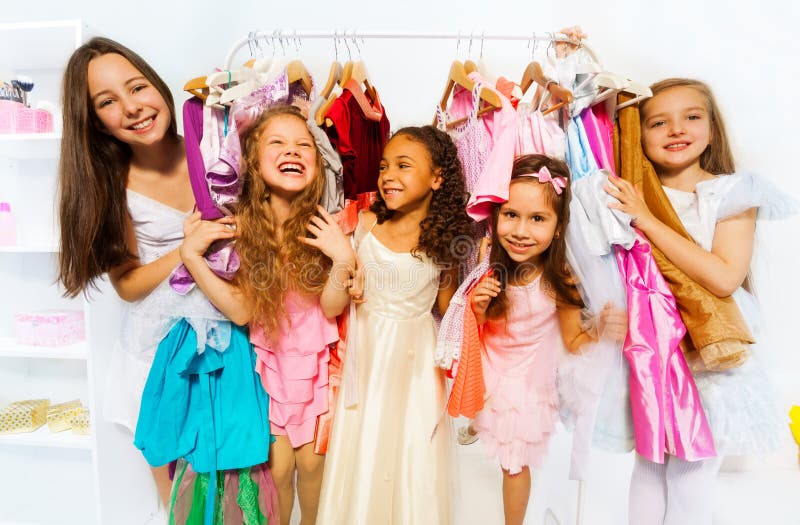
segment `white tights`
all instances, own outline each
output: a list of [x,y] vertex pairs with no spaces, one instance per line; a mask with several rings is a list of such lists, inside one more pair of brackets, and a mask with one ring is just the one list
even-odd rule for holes
[[629,525],[711,525],[715,482],[722,460],[721,456],[700,461],[689,462],[673,456],[666,456],[664,464],[650,462],[637,454],[631,480],[629,495]]

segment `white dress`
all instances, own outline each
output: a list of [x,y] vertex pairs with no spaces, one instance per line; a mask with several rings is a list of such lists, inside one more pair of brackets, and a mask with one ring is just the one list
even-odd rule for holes
[[[765,348],[756,343],[750,356],[742,366],[722,372],[701,372],[694,376],[712,432],[718,453],[726,455],[763,454],[773,451],[779,446],[786,431],[786,425],[779,406],[777,392],[766,376],[759,358]],[[781,218],[793,212],[793,203],[775,190],[764,180],[749,174],[721,175],[697,184],[694,192],[686,192],[664,187],[665,192],[687,231],[699,246],[710,252],[717,222],[733,216],[753,207],[758,208],[758,219]],[[732,295],[747,322],[753,336],[758,343],[762,332],[760,309],[753,295],[740,286]]]
[[[450,470],[453,441],[447,417],[443,417],[446,395],[444,371],[435,365],[436,327],[431,311],[438,292],[439,270],[427,256],[393,252],[368,232],[359,245],[357,252],[365,273],[364,303],[358,306],[353,329],[357,329],[357,374],[358,404],[346,408],[346,383],[339,395],[325,466],[317,523],[351,525],[401,525],[446,524],[451,522],[451,494],[454,482]],[[344,376],[354,362],[348,348]],[[437,433],[431,434],[441,419]]]
[[[173,291],[166,279],[143,300],[123,304],[123,316],[119,343],[113,351],[109,374],[106,382],[103,415],[109,421],[120,424],[135,432],[143,390],[158,344],[179,317],[219,320],[225,319],[207,300],[197,287],[183,297]],[[155,261],[178,247],[183,239],[183,223],[191,213],[178,210],[131,190],[126,190],[128,211],[132,219],[137,245],[139,260],[142,265]],[[221,339],[230,338],[229,328],[226,323],[219,323],[213,337]]]

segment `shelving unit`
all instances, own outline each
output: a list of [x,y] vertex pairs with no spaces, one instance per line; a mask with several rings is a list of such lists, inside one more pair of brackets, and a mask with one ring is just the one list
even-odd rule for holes
[[[0,435],[0,462],[4,476],[0,476],[0,525],[21,523],[83,525],[143,525],[154,515],[158,504],[149,468],[133,445],[131,432],[102,419],[102,406],[112,354],[120,338],[121,302],[107,281],[99,281],[99,289],[74,299],[65,298],[56,283],[58,240],[56,185],[61,136],[61,115],[54,116],[55,132],[43,134],[0,134],[0,201],[9,202],[16,220],[18,246],[0,246],[0,289],[5,297],[0,302],[0,407],[20,399],[49,398],[52,404],[79,398],[90,411],[90,435],[75,435],[70,432],[51,433],[46,425],[32,433]],[[84,41],[85,29],[80,19],[55,22],[0,24],[0,70],[33,77],[32,107],[41,101],[60,104],[60,84],[69,55]],[[86,341],[61,347],[17,345],[14,336],[14,314],[51,309],[81,309],[84,314]]]
[[46,424],[36,431],[31,433],[25,433],[4,435],[0,435],[0,446],[21,446],[36,447],[63,448],[85,450],[93,451],[94,445],[90,436],[73,434],[69,431],[65,431],[57,433],[51,433]]

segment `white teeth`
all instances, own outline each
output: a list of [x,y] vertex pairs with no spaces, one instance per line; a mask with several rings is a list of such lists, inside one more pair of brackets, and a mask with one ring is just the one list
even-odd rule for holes
[[678,149],[686,146],[689,144],[684,143],[680,143],[678,144],[672,144],[668,146],[667,145],[667,149]]
[[294,163],[286,163],[279,166],[279,170],[283,173],[291,172],[298,173],[302,173],[303,170],[302,165]]
[[154,118],[150,118],[146,120],[131,127],[134,129],[137,130],[143,129],[147,127],[152,124]]

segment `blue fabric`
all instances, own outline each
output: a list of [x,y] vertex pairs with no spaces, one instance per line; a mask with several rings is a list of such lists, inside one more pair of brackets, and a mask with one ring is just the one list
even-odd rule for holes
[[586,176],[591,175],[599,169],[590,145],[581,117],[579,115],[572,118],[567,127],[567,146],[565,159],[571,172],[571,181],[576,181]]
[[248,467],[266,462],[271,441],[268,416],[268,398],[255,371],[255,357],[245,329],[232,325],[230,346],[222,353],[208,346],[202,354],[197,353],[197,340],[193,327],[182,318],[159,344],[144,390],[134,443],[152,466],[160,466],[183,456],[200,473]]

